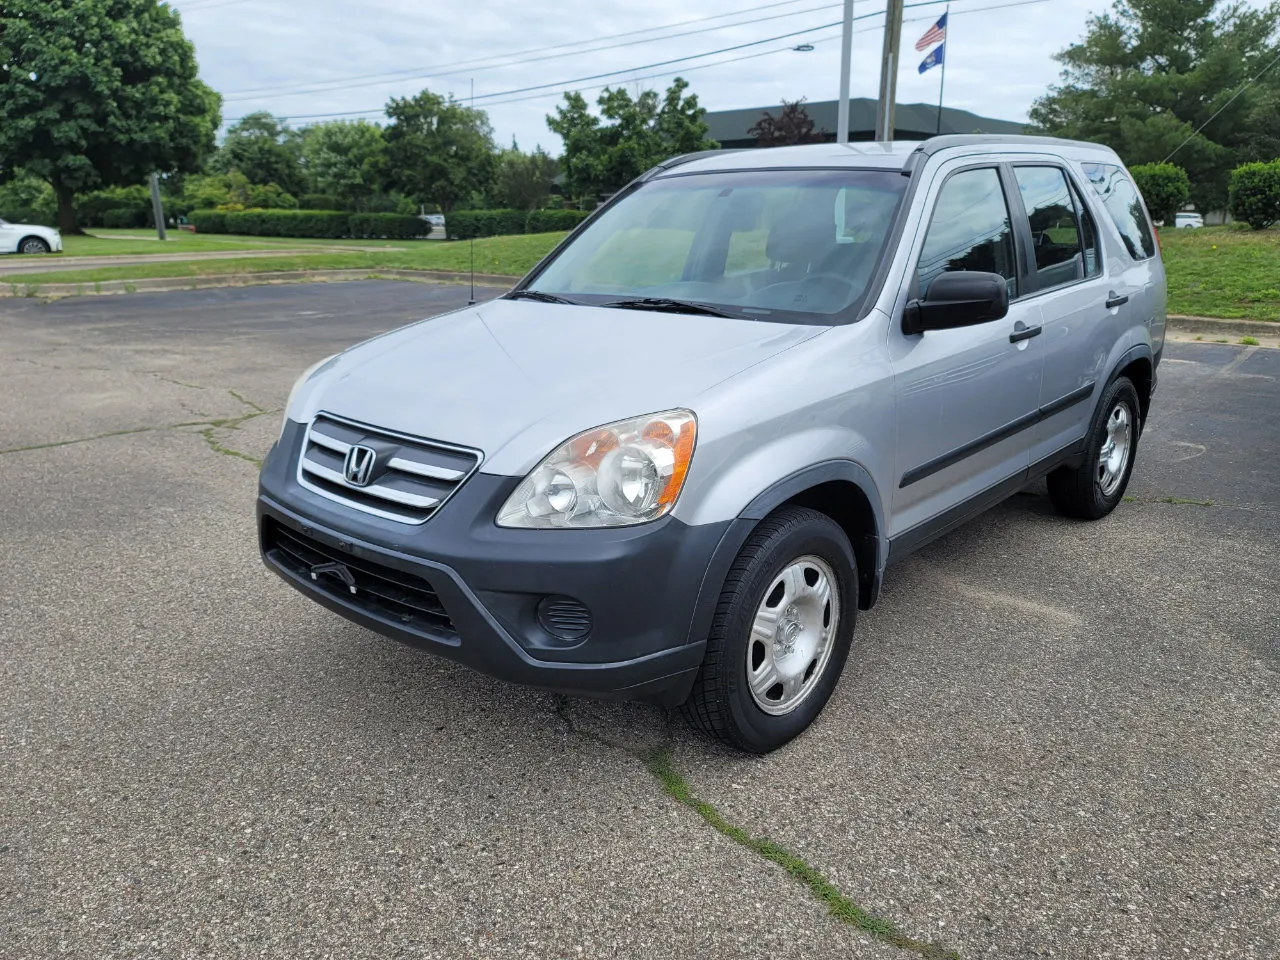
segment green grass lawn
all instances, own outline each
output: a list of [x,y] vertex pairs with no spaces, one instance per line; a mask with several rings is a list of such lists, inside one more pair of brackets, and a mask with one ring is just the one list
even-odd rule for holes
[[[375,272],[381,269],[467,271],[470,265],[470,244],[462,242],[407,241],[370,247],[368,252],[325,251],[321,248],[314,253],[242,259],[176,261],[3,276],[0,282],[38,288],[53,283],[91,283],[101,281],[180,277],[205,277],[307,270],[365,270]],[[516,277],[524,274],[564,237],[564,232],[479,239],[474,244],[475,272]]]
[[1234,225],[1227,227],[1208,227],[1197,229],[1166,229],[1160,233],[1168,277],[1168,313],[1221,318],[1280,321],[1280,227],[1257,232]]

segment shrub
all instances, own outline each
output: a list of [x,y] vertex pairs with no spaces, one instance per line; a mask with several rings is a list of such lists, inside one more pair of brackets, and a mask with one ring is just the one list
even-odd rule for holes
[[427,236],[430,231],[430,224],[414,216],[407,216],[391,213],[371,213],[369,214],[352,214],[349,219],[349,235],[356,238],[375,239],[411,239]]
[[519,234],[525,233],[528,215],[525,211],[510,209],[455,211],[445,216],[449,239],[467,239],[478,237]]
[[1255,230],[1266,229],[1280,220],[1280,160],[1267,163],[1259,162],[1242,165],[1232,172],[1229,187],[1229,210],[1232,216],[1247,223]]
[[11,181],[0,185],[0,217],[15,223],[37,224],[54,227],[57,223],[57,204],[51,186],[38,178],[18,173]]
[[1177,213],[1186,203],[1190,195],[1190,182],[1184,169],[1169,163],[1154,163],[1135,166],[1130,171],[1152,218],[1173,226]]
[[349,215],[341,212],[293,210],[245,210],[247,211],[226,213],[226,229],[228,233],[256,236],[322,238],[341,238],[348,235]]
[[189,220],[197,233],[214,234],[224,234],[228,232],[226,220],[227,214],[221,211],[209,210],[194,210],[189,215]]
[[99,218],[101,225],[106,228],[119,229],[144,228],[152,224],[153,218],[150,210],[131,208],[116,208],[102,211]]
[[546,209],[532,211],[528,216],[526,228],[528,233],[539,233],[563,231],[571,230],[588,217],[589,213],[582,211],[566,209]]
[[299,209],[321,211],[345,211],[350,208],[345,202],[334,196],[322,194],[303,194],[298,197]]
[[[81,195],[76,202],[77,221],[81,226],[128,228],[145,226],[152,221],[150,192],[141,184],[128,187],[113,187]],[[107,222],[107,214],[114,211],[130,211],[134,214],[132,223],[129,217],[118,214],[112,217],[113,222]]]

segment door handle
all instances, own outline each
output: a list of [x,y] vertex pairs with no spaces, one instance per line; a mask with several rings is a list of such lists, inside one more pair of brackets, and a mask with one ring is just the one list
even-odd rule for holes
[[1107,309],[1115,308],[1123,305],[1128,302],[1129,298],[1127,295],[1118,295],[1111,290],[1105,303]]
[[1022,321],[1016,321],[1014,330],[1010,335],[1008,340],[1012,343],[1016,343],[1039,336],[1042,332],[1042,327],[1038,325],[1030,327],[1026,326]]

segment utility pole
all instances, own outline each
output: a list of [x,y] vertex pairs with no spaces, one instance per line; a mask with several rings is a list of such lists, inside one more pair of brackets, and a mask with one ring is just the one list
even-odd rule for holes
[[904,6],[904,0],[887,0],[886,18],[879,99],[877,112],[876,141],[888,141],[893,139],[895,126],[896,85]]
[[160,191],[158,174],[153,172],[150,177],[150,187],[154,218],[159,240],[163,241],[167,239],[166,232],[163,206]]
[[842,34],[842,51],[840,85],[839,93],[837,143],[844,143],[848,142],[849,124],[849,97],[851,74],[851,53],[853,25],[854,0],[844,0],[844,18]]

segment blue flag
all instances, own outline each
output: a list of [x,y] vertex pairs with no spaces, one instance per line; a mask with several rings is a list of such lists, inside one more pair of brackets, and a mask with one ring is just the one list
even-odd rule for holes
[[931,52],[919,65],[918,72],[922,75],[929,70],[944,63],[945,55],[945,42]]

